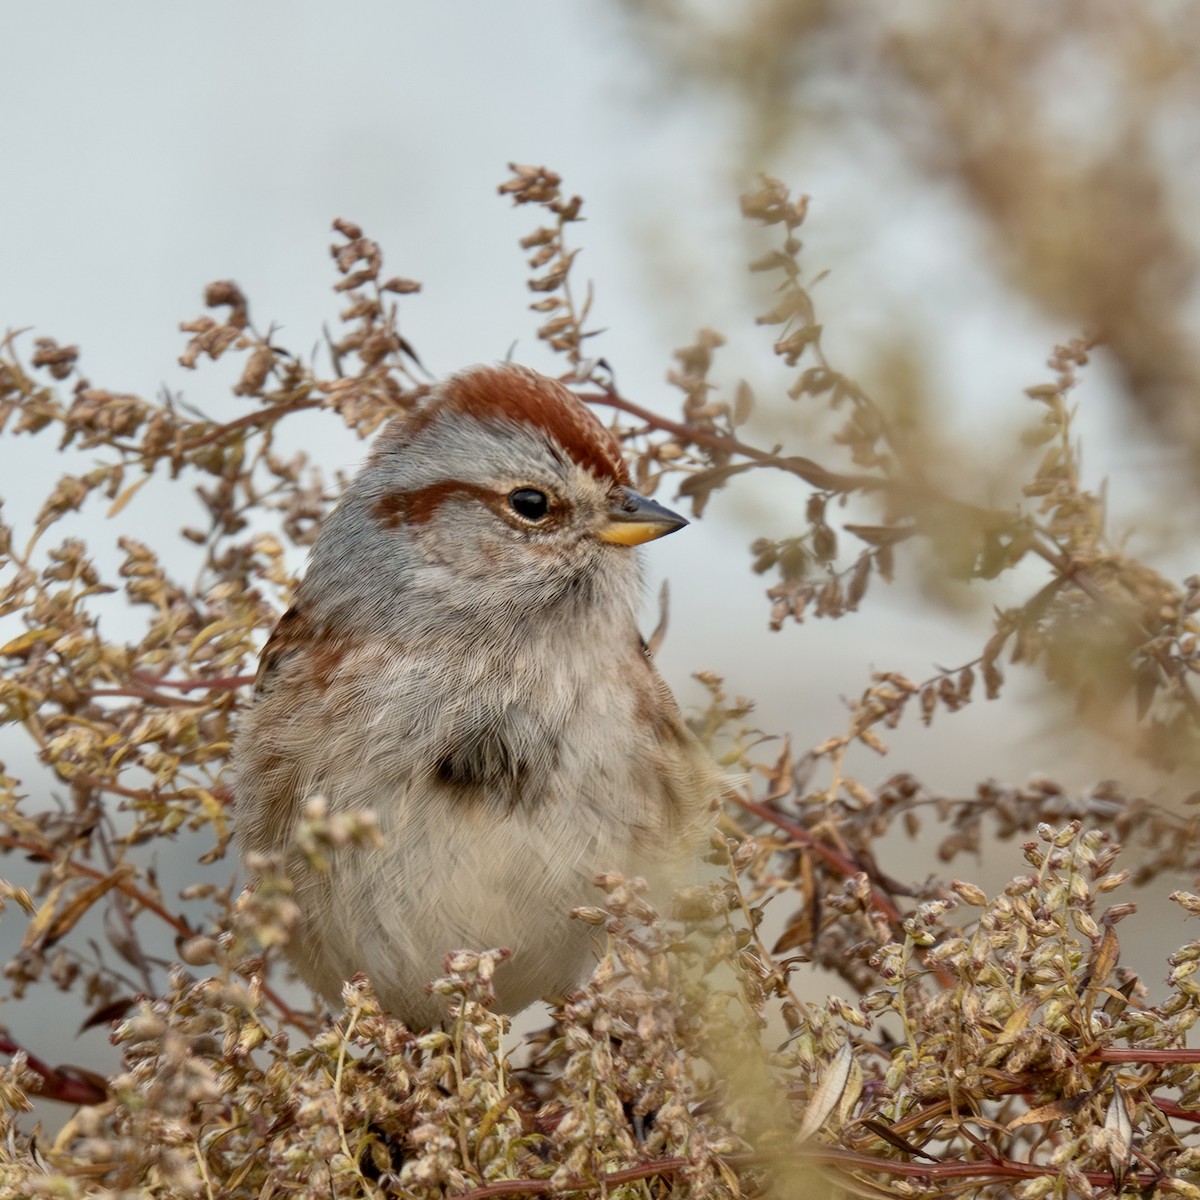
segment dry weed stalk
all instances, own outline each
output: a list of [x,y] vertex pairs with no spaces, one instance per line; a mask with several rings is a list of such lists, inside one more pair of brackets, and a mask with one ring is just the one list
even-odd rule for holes
[[[0,1189],[5,1195],[497,1197],[571,1193],[645,1198],[792,1195],[850,1188],[874,1195],[1114,1195],[1124,1190],[1200,1196],[1200,1054],[1185,1047],[1198,1011],[1200,941],[1175,953],[1166,1001],[1153,1006],[1119,957],[1118,923],[1134,906],[1108,901],[1130,876],[1200,868],[1195,821],[1163,814],[1111,785],[1074,797],[1046,780],[943,797],[903,773],[872,787],[846,773],[846,750],[857,742],[883,753],[882,730],[1001,693],[1004,659],[1033,666],[1111,721],[1123,720],[1139,750],[1163,762],[1195,764],[1198,581],[1174,585],[1109,542],[1102,505],[1081,479],[1068,401],[1091,345],[1083,340],[1055,349],[1049,382],[1032,386],[1040,460],[1005,508],[982,508],[942,484],[905,431],[827,358],[799,253],[807,203],[770,178],[743,199],[744,216],[781,236],[751,267],[777,281],[777,300],[757,319],[793,376],[792,401],[827,405],[839,422],[828,464],[748,439],[755,398],[743,383],[724,399],[711,371],[723,337],[704,329],[668,375],[684,399],[671,419],[618,392],[583,350],[590,303],[570,287],[577,254],[563,239],[582,207],[547,169],[519,167],[500,191],[549,215],[528,238],[541,337],[567,360],[568,379],[613,415],[643,489],[672,481],[699,514],[734,474],[767,469],[800,482],[806,495],[793,537],[753,544],[753,568],[771,576],[769,623],[853,614],[909,544],[930,544],[949,573],[985,582],[1036,556],[1047,579],[1025,603],[999,612],[976,660],[920,683],[881,672],[850,707],[848,727],[797,758],[786,741],[773,759],[746,724],[750,708],[712,676],[697,728],[744,778],[711,845],[720,880],[682,893],[674,924],[652,911],[637,882],[610,877],[585,911],[607,953],[519,1068],[501,1047],[507,1022],[488,1007],[498,954],[452,954],[436,990],[447,998],[446,1029],[416,1034],[380,1013],[366,981],[352,980],[333,1019],[289,1008],[269,980],[295,915],[282,878],[237,896],[222,881],[232,795],[219,777],[254,654],[291,584],[283,546],[306,546],[331,494],[303,457],[280,458],[275,433],[297,411],[324,410],[365,437],[421,393],[394,299],[418,285],[383,276],[380,248],[344,220],[333,252],[346,305],[325,375],[257,329],[235,284],[212,284],[181,362],[241,355],[245,415],[214,423],[170,396],[154,402],[97,388],[81,375],[77,350],[39,338],[28,366],[12,333],[0,352],[0,430],[10,438],[53,431],[63,451],[87,449],[94,466],[57,481],[27,536],[0,525],[0,615],[23,625],[1,648],[0,720],[24,728],[56,782],[56,804],[32,803],[18,780],[0,772],[0,847],[37,865],[28,888],[4,885],[5,918],[28,917],[21,952],[5,967],[11,1001],[29,1003],[49,984],[74,995],[84,1024],[113,1022],[124,1065],[107,1080],[55,1066],[5,1038]],[[195,488],[208,522],[181,534],[203,561],[194,585],[171,573],[179,552],[123,536],[116,579],[104,579],[81,540],[48,538],[64,516],[104,500],[115,522],[155,474]],[[903,881],[881,864],[894,823],[911,835],[922,819],[944,826],[943,859],[1023,833],[1026,871],[994,898],[966,880]],[[19,1132],[14,1118],[34,1093],[81,1106],[51,1144]],[[166,885],[155,873],[153,850],[186,829],[207,840],[193,878]],[[371,822],[334,822],[313,808],[303,826],[314,855],[370,839]],[[837,973],[858,1000],[804,1003],[792,988],[795,971],[810,961]],[[95,599],[120,591],[145,621],[137,640],[105,637]],[[170,931],[178,962],[146,951],[150,925]],[[795,913],[769,944],[762,917],[770,901]],[[847,497],[876,508],[872,524],[839,519]],[[1118,838],[1147,846],[1130,868],[1117,871]],[[82,931],[91,913],[103,912],[104,949]],[[1174,894],[1187,912],[1200,912],[1200,898]]]

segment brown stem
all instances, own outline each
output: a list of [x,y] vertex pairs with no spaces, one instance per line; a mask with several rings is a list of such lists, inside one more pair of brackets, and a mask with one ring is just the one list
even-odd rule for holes
[[300,399],[284,401],[258,409],[232,421],[218,425],[202,436],[186,439],[182,450],[189,452],[221,440],[230,433],[240,429],[266,425],[278,418],[295,411],[302,411],[320,407],[324,402],[322,398]]
[[91,688],[82,694],[88,699],[126,697],[154,703],[167,707],[190,707],[193,703],[181,697],[163,695],[149,686],[134,687]]
[[176,681],[135,671],[128,675],[132,686],[88,689],[85,694],[86,698],[125,697],[146,700],[167,707],[189,706],[196,703],[183,698],[161,694],[158,688],[172,688],[185,693],[194,690],[234,690],[254,682],[255,675],[242,675],[226,676],[209,679]]
[[1183,1108],[1178,1102],[1158,1097],[1151,1097],[1151,1102],[1166,1115],[1171,1118],[1193,1122],[1200,1122],[1200,1112]]
[[[182,936],[191,937],[195,932],[184,919],[174,915],[157,900],[140,889],[127,878],[122,878],[113,885],[115,889],[153,913],[168,924]],[[25,851],[39,861],[51,861],[46,848],[31,840],[9,835],[0,835],[0,847]],[[61,863],[74,874],[97,880],[108,879],[109,873],[66,858]]]
[[183,793],[177,791],[161,792],[150,789],[138,790],[95,776],[82,773],[68,778],[61,776],[66,782],[136,800],[145,800],[151,793],[159,800],[176,800],[185,798]]
[[[1053,1166],[996,1158],[985,1161],[955,1160],[915,1163],[881,1158],[829,1146],[813,1145],[795,1150],[795,1154],[747,1155],[725,1160],[732,1165],[764,1165],[768,1163],[791,1166],[829,1166],[845,1170],[929,1180],[969,1179],[983,1181],[991,1179],[1032,1179],[1054,1176],[1060,1172]],[[498,1181],[462,1194],[458,1200],[490,1200],[494,1197],[536,1196],[556,1192],[584,1192],[591,1194],[613,1185],[664,1175],[676,1175],[693,1164],[687,1159],[671,1158],[658,1160],[602,1175],[593,1181],[578,1181],[553,1188],[549,1180],[524,1179]],[[1115,1187],[1116,1179],[1111,1171],[1083,1171],[1084,1178],[1097,1187]],[[1126,1175],[1125,1184],[1149,1190],[1161,1176],[1147,1173]]]
[[605,391],[580,396],[586,401],[616,409],[636,418],[654,429],[671,434],[683,444],[696,443],[721,452],[738,455],[799,476],[816,488],[837,493],[877,490],[891,486],[890,482],[877,476],[844,474],[830,471],[811,459],[801,456],[780,456],[746,444],[730,435],[717,433],[665,418],[612,392]]
[[26,1065],[38,1078],[38,1082],[31,1090],[40,1097],[75,1105],[90,1105],[102,1103],[107,1098],[107,1085],[101,1076],[77,1067],[63,1066],[53,1067],[23,1048],[6,1034],[0,1031],[0,1052],[11,1056],[21,1052],[25,1053]]
[[1169,1064],[1200,1063],[1200,1049],[1135,1049],[1101,1048],[1088,1053],[1087,1058],[1110,1063],[1142,1063]]
[[130,677],[158,688],[172,688],[185,692],[198,689],[217,690],[233,690],[253,683],[256,677],[252,674],[218,677],[210,679],[177,681],[145,675],[139,672],[133,672]]
[[[787,819],[767,806],[735,795],[735,802],[745,810],[780,829],[793,839],[820,856],[836,872],[846,878],[862,873],[867,875],[870,881],[870,872],[826,844],[814,839],[809,831]],[[890,898],[871,881],[871,897],[875,908],[884,915],[894,927],[902,924],[903,916]],[[933,964],[932,969],[942,987],[949,988],[955,984],[953,976],[940,964]]]
[[[1059,1169],[1049,1164],[1024,1163],[1007,1159],[990,1159],[986,1161],[950,1160],[933,1163],[915,1163],[884,1159],[831,1146],[812,1146],[798,1151],[793,1159],[771,1155],[774,1160],[785,1162],[816,1163],[879,1174],[895,1175],[933,1180],[964,1178],[983,1180],[1012,1178],[1031,1179],[1059,1175]],[[1115,1178],[1112,1172],[1082,1171],[1083,1176],[1097,1187],[1114,1187]],[[1157,1182],[1158,1176],[1131,1174],[1125,1176],[1125,1185],[1149,1189]]]

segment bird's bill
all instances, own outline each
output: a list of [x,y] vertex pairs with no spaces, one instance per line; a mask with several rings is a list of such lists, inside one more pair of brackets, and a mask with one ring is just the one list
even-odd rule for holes
[[674,532],[687,525],[687,520],[660,504],[627,488],[621,488],[614,504],[607,510],[605,522],[598,531],[598,537],[606,543],[628,546],[635,546]]

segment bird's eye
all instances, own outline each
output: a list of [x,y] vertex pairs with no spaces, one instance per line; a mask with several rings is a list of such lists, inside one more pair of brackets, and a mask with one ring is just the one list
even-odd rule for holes
[[509,505],[515,513],[526,520],[535,522],[544,519],[549,509],[549,499],[545,493],[537,489],[529,488],[521,488],[513,491],[508,498]]

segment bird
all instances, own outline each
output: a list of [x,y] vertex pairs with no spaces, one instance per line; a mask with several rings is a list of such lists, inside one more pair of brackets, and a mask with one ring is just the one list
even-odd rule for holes
[[[445,1019],[443,1001],[429,990],[451,951],[507,949],[494,978],[497,1010],[515,1014],[539,999],[555,1002],[577,987],[595,953],[595,927],[569,917],[573,908],[597,903],[597,874],[644,875],[667,886],[685,879],[710,826],[721,784],[715,763],[686,724],[637,627],[642,585],[639,546],[687,526],[687,520],[635,489],[617,437],[566,384],[517,364],[474,366],[431,385],[415,405],[386,424],[315,539],[304,575],[262,651],[254,690],[234,742],[235,837],[251,880],[265,861],[281,862],[300,916],[287,952],[300,978],[335,1005],[347,980],[365,972],[382,1008],[414,1028],[432,1028]],[[370,811],[379,829],[375,844],[338,847],[319,865],[298,838],[306,805],[317,798],[330,814]]]

